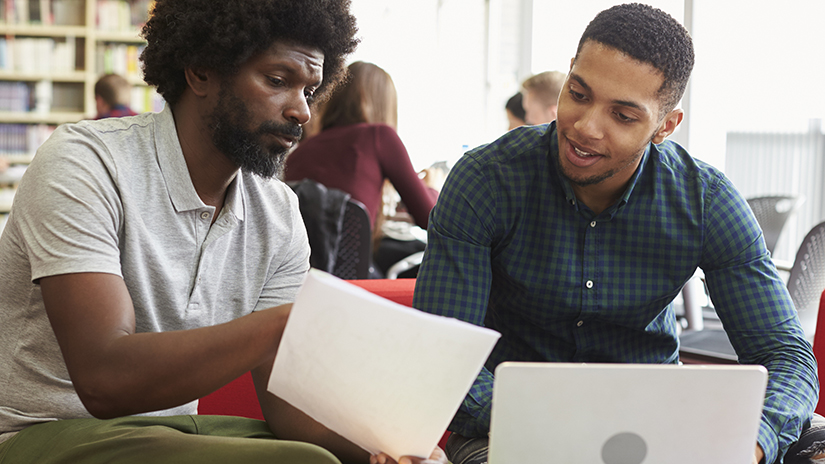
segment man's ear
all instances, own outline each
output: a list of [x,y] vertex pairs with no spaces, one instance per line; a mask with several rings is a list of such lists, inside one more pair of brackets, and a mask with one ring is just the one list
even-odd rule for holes
[[203,69],[185,68],[184,72],[188,84],[194,94],[200,97],[206,96],[208,92],[208,88],[210,84],[211,73],[210,73]]
[[676,128],[681,122],[684,116],[684,111],[681,109],[674,109],[666,115],[653,137],[652,141],[654,144],[658,144],[664,141],[668,136],[674,132]]

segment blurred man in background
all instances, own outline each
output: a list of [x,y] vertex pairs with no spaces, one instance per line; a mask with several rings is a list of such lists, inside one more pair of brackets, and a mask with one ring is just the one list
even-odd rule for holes
[[527,124],[534,125],[552,122],[556,119],[559,94],[566,77],[564,73],[556,71],[547,71],[535,75],[525,80],[522,85],[523,100],[522,104],[525,111],[525,120]]
[[96,119],[101,119],[111,117],[120,117],[137,115],[137,113],[130,108],[129,103],[131,99],[131,94],[132,86],[125,78],[117,74],[106,74],[97,81],[94,88],[96,108],[97,114]]

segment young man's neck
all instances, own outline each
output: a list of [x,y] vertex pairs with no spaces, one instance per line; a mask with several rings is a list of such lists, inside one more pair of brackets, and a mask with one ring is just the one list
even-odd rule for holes
[[615,189],[600,189],[599,185],[581,186],[572,183],[572,188],[577,200],[585,205],[594,212],[595,216],[600,214],[614,204],[622,196],[624,189],[617,190]]

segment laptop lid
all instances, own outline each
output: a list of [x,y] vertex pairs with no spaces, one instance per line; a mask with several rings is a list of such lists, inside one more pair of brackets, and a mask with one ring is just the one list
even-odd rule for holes
[[489,464],[534,463],[643,464],[750,464],[754,453],[767,381],[767,370],[761,366],[719,365],[688,365],[531,363],[504,362],[496,368],[492,407]]

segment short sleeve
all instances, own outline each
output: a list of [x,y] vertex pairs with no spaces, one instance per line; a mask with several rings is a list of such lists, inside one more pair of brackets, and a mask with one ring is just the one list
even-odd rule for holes
[[12,210],[14,226],[30,258],[33,281],[46,276],[78,272],[101,272],[122,275],[119,257],[118,236],[123,218],[123,210],[118,193],[115,168],[103,144],[91,134],[76,126],[61,126],[38,151],[18,189]]

